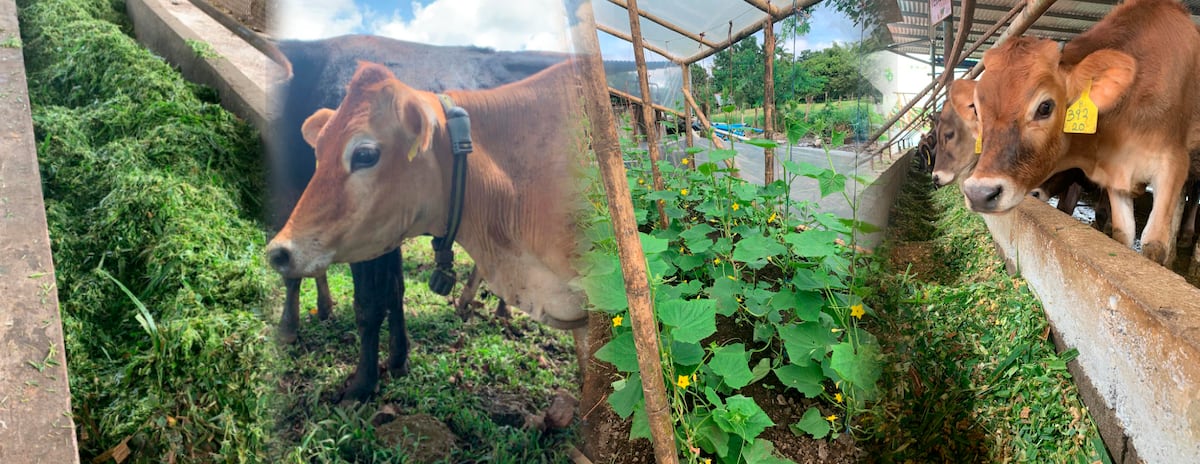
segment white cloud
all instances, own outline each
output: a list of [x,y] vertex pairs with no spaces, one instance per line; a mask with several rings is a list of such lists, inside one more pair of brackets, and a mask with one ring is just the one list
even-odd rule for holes
[[353,0],[280,0],[271,34],[277,38],[309,40],[324,38],[353,33],[360,29],[364,22],[364,11],[359,8]]
[[493,0],[436,0],[426,6],[413,2],[414,19],[407,21],[394,15],[388,20],[377,21],[368,28],[375,34],[398,39],[440,45],[472,45],[503,50],[540,50],[567,51],[571,48],[567,28],[566,13],[561,0],[514,0],[506,2],[497,2]]

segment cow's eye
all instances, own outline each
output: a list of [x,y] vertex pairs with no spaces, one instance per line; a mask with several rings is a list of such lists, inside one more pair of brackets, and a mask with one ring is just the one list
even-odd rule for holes
[[953,131],[949,131],[945,133],[944,134],[944,139],[947,141],[952,140],[954,136],[955,135]]
[[1035,113],[1035,120],[1048,119],[1052,113],[1054,109],[1054,102],[1048,99],[1040,103]]
[[369,168],[377,164],[380,156],[380,150],[375,144],[364,144],[355,148],[351,157],[351,171],[356,171],[362,169]]

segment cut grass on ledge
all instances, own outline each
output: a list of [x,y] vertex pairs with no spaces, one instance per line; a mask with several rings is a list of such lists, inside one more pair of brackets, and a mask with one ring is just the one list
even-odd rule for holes
[[1008,275],[981,218],[965,208],[957,187],[929,193],[929,175],[913,170],[893,213],[894,227],[882,252],[891,256],[879,279],[876,307],[887,308],[880,313],[882,346],[887,347],[883,384],[884,396],[869,420],[875,436],[866,445],[881,462],[1021,462],[1110,463],[1110,459],[1065,365],[1077,354],[1073,350],[1057,355],[1041,305],[1022,279]]

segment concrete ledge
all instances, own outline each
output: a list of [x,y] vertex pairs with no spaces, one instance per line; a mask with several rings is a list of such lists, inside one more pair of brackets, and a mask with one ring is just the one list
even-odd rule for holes
[[[0,463],[78,463],[79,459],[71,406],[62,324],[59,312],[55,275],[48,232],[22,53],[19,48],[0,48],[0,143],[5,148],[0,153],[0,307]],[[0,39],[20,38],[14,0],[0,0]]]
[[883,172],[878,175],[859,195],[857,199],[858,220],[877,226],[882,230],[878,232],[861,235],[858,239],[859,245],[868,249],[872,249],[878,246],[884,240],[891,210],[896,201],[901,188],[907,180],[909,170],[914,154],[910,151],[899,158]]
[[1196,462],[1200,453],[1200,291],[1181,277],[1043,203],[1027,198],[1013,213],[984,218],[1006,260],[1019,271],[1042,302],[1060,350],[1076,347],[1081,355],[1069,367],[1113,457],[1117,463],[1173,463]]
[[[216,88],[221,98],[222,106],[264,131],[276,116],[276,111],[268,100],[268,90],[271,83],[286,76],[283,68],[187,0],[126,0],[127,11],[133,23],[137,39],[149,49],[177,66],[187,80]],[[194,44],[206,44],[216,56],[203,56],[194,48]]]

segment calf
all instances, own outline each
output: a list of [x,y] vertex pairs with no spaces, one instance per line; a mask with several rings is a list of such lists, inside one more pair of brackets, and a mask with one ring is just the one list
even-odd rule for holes
[[[501,52],[475,47],[432,46],[372,36],[351,35],[315,41],[281,41],[276,45],[292,69],[292,79],[272,89],[271,99],[279,116],[266,135],[272,170],[272,192],[275,229],[280,231],[317,168],[313,148],[305,142],[301,129],[306,118],[321,108],[336,106],[345,97],[346,87],[360,59],[380,62],[415,88],[440,92],[450,88],[474,89],[494,87],[522,79],[564,59],[564,55],[544,52]],[[391,314],[394,327],[401,327],[403,286],[399,248],[382,256],[350,266],[354,281],[354,307],[359,319],[359,331],[364,345],[377,346],[382,315]],[[360,368],[377,363],[377,349],[360,352],[359,368],[347,389],[338,395],[362,400],[369,396],[377,380],[377,370]],[[285,342],[295,341],[299,323],[299,278],[285,278],[287,294],[278,337]],[[323,273],[316,273],[318,293],[317,316],[326,319],[333,305]],[[407,352],[407,342],[403,330],[392,330],[391,352]],[[384,367],[401,374],[406,370],[405,358],[392,357]]]
[[[580,251],[575,217],[583,205],[573,170],[580,162],[573,156],[586,151],[582,132],[573,126],[582,120],[581,93],[572,62],[562,62],[519,82],[484,91],[452,91],[445,94],[470,115],[474,151],[470,154],[458,242],[472,257],[494,293],[552,327],[573,330],[580,359],[586,358],[584,296],[571,282],[577,275],[572,263]],[[317,110],[303,125],[303,138],[316,149],[318,162],[314,175],[285,226],[267,247],[268,260],[287,279],[319,274],[331,263],[370,260],[398,246],[404,238],[425,234],[441,236],[447,232],[453,158],[443,103],[434,93],[417,90],[400,81],[384,66],[363,62],[359,66],[338,109]],[[374,338],[363,337],[363,355],[349,392],[358,398],[372,393],[377,381],[371,353],[377,352],[378,328],[384,315],[359,313],[360,330],[373,330]],[[407,360],[406,346],[392,344],[388,367],[402,367]],[[392,312],[392,334],[403,336],[403,316]]]
[[[971,176],[962,183],[967,202],[974,211],[1001,214],[1014,208],[1028,191],[1056,172],[1078,167],[1093,181],[1107,189],[1111,207],[1114,238],[1130,247],[1134,241],[1133,193],[1149,184],[1155,192],[1154,205],[1142,237],[1144,256],[1159,263],[1168,263],[1174,252],[1174,236],[1179,224],[1179,196],[1187,174],[1190,129],[1199,121],[1200,93],[1194,84],[1200,50],[1200,36],[1183,6],[1170,0],[1132,0],[1117,7],[1092,28],[1067,44],[1061,53],[1056,42],[1022,37],[986,51],[983,60],[988,71],[980,78],[972,100],[952,97],[953,105],[961,114],[974,103],[982,128],[982,154]],[[1069,105],[1078,101],[1085,90],[1089,90],[1099,117],[1096,134],[1063,133]]]

